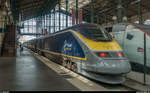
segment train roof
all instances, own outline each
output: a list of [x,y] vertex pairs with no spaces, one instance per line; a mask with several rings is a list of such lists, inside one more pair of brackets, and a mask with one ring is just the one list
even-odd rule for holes
[[[54,33],[52,33],[50,35],[43,36],[38,38],[35,38],[35,39],[29,40],[29,41],[32,41],[37,39],[44,39],[44,38],[47,38],[51,36],[53,36],[59,33],[63,32],[70,29],[78,29],[78,28],[91,28],[91,27],[101,27],[98,25],[97,24],[83,23],[83,24],[78,24],[78,25],[75,25],[71,27],[68,27],[68,28],[64,29]],[[27,42],[28,42],[28,41]]]
[[[116,24],[112,26],[111,27],[113,27],[112,31],[125,31],[126,27],[129,25],[132,25],[137,28],[140,29],[142,32],[146,33],[148,36],[150,36],[150,26],[149,25],[144,25],[144,24],[136,24],[136,23],[119,23],[119,24]],[[110,27],[110,26],[109,26]],[[106,28],[107,28],[107,27]]]
[[128,25],[132,25],[139,29],[141,29],[139,30],[145,33],[149,36],[150,36],[150,26],[149,25],[139,24],[131,23],[126,24]]

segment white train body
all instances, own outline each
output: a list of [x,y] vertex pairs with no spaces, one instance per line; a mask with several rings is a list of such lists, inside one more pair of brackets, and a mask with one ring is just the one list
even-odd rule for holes
[[[136,79],[141,76],[141,78],[137,80],[143,82],[144,79],[143,78],[144,68],[147,76],[146,79],[148,81],[149,81],[148,85],[149,83],[150,85],[150,78],[149,73],[150,75],[150,26],[134,24],[130,24],[130,23],[125,24],[121,23],[123,24],[117,24],[112,26],[111,28],[109,26],[109,29],[110,32],[116,40],[120,45],[122,48],[124,52],[130,61],[132,67],[132,71],[137,73],[141,75],[135,75],[133,76],[132,74],[132,78]],[[146,34],[146,64],[144,67],[144,34]],[[108,31],[108,28],[107,29]],[[111,32],[110,30],[111,29]]]

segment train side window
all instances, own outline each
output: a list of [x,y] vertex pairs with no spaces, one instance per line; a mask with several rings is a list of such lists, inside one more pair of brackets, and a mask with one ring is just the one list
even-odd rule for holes
[[105,30],[110,33],[111,31],[112,33],[112,27],[106,27]]
[[126,38],[129,40],[131,40],[135,37],[134,36],[128,33]]

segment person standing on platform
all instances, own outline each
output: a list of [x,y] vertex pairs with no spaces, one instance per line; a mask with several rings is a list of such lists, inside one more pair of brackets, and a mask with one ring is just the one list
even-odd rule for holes
[[23,51],[23,47],[21,43],[20,46],[20,53]]

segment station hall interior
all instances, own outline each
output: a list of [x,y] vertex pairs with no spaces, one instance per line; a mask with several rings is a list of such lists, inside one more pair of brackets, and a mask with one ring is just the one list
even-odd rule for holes
[[150,5],[150,0],[0,0],[0,91],[150,91]]

